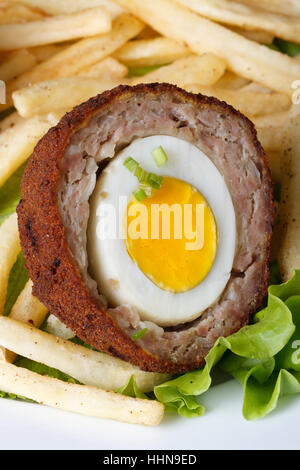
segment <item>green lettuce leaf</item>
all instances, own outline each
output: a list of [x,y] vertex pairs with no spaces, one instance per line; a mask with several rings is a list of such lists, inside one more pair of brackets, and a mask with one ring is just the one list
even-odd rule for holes
[[134,77],[143,76],[147,74],[160,68],[163,65],[156,65],[154,66],[149,66],[137,67],[133,67],[129,68],[128,75],[126,76],[130,77]]
[[251,364],[251,361],[241,360],[233,355],[225,360],[223,366],[227,372],[232,374],[243,386],[244,393],[243,414],[246,420],[252,420],[264,417],[276,408],[280,398],[289,395],[300,393],[300,373],[295,372],[284,369],[277,371],[275,369],[275,358],[263,361],[261,361],[256,364]]
[[136,379],[134,375],[132,375],[124,386],[116,390],[116,392],[120,393],[126,396],[135,398],[148,399],[147,395],[142,392],[139,388],[136,382]]
[[10,273],[8,283],[6,299],[4,310],[4,316],[9,315],[10,311],[18,297],[21,292],[25,286],[29,278],[27,270],[25,267],[25,261],[24,256],[22,250],[18,256],[16,261]]
[[46,375],[50,377],[58,379],[66,382],[78,384],[81,383],[72,377],[58,370],[59,369],[52,368],[46,365],[32,360],[24,357],[18,357],[16,361],[15,360],[15,365],[24,368],[41,375]]
[[294,57],[300,54],[300,44],[288,41],[282,39],[276,38],[273,43],[273,44],[277,49],[278,50],[292,57]]
[[13,213],[14,213],[19,202],[21,195],[21,191],[20,187],[21,181],[26,165],[26,163],[24,163],[6,182],[0,189],[0,226],[6,218]]
[[8,393],[0,391],[0,398],[15,400],[22,401],[26,401],[32,403],[37,403],[32,400],[29,399],[22,396],[17,395],[10,393]]
[[[246,395],[248,381],[246,372],[252,371],[253,378],[259,383],[264,383],[270,379],[275,368],[275,356],[286,346],[295,331],[292,314],[285,302],[290,294],[295,291],[297,284],[299,290],[300,270],[289,282],[280,286],[270,286],[267,307],[254,316],[254,324],[245,327],[236,333],[226,338],[219,338],[206,357],[204,368],[185,374],[165,383],[155,387],[154,392],[157,399],[165,404],[167,408],[178,412],[181,416],[190,417],[201,416],[204,412],[204,407],[198,403],[197,398],[210,388],[212,381],[211,372],[213,367],[219,363],[226,351],[230,351],[225,359],[221,361],[220,366],[224,371],[231,374],[245,385],[245,399],[247,403],[244,407],[244,416],[250,419],[248,409],[249,401]],[[286,374],[281,374],[284,378],[284,384],[280,383],[277,387],[277,400],[286,390]],[[292,385],[289,390],[296,390]],[[258,415],[263,415],[261,409]],[[255,403],[254,408],[258,407]],[[260,400],[261,396],[256,398]]]
[[300,393],[300,269],[294,275],[287,283],[277,286],[271,286],[269,289],[270,295],[275,296],[280,299],[291,312],[294,325],[294,331],[292,335],[281,350],[268,360],[261,360],[256,363],[247,362],[242,358],[238,358],[232,354],[227,356],[222,363],[223,370],[232,375],[243,385],[244,392],[243,415],[247,420],[251,420],[263,417],[275,409],[280,398],[289,395]]

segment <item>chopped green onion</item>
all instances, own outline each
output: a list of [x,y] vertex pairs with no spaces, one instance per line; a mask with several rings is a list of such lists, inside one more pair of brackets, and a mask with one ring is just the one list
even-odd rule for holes
[[137,201],[141,201],[145,199],[147,197],[145,191],[142,189],[140,188],[136,190],[132,193]]
[[124,161],[124,165],[130,172],[134,173],[139,166],[138,162],[133,159],[134,158],[129,157]]
[[141,183],[139,186],[140,189],[144,190],[145,193],[147,197],[152,197],[153,193],[153,189],[149,184],[145,183]]
[[146,183],[148,179],[148,173],[139,166],[138,166],[135,171],[134,174],[137,178],[140,183]]
[[149,329],[145,328],[143,329],[138,331],[131,336],[131,338],[134,342],[135,341],[144,337],[148,330]]
[[163,166],[168,160],[167,156],[162,146],[159,146],[151,152],[151,153],[156,164],[159,167]]
[[153,173],[150,173],[148,176],[148,184],[152,187],[156,189],[160,189],[162,184],[163,178],[162,176],[157,175]]

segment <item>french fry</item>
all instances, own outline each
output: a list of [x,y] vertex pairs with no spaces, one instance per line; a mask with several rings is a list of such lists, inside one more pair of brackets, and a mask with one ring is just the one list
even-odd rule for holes
[[85,347],[57,337],[36,328],[31,325],[14,320],[9,317],[0,317],[0,344],[4,347],[18,354],[57,369],[69,375],[84,384],[111,390],[116,390],[125,384],[132,375],[135,375],[137,383],[141,390],[145,392],[152,391],[154,386],[161,383],[169,378],[169,375],[150,372],[144,372],[137,367],[107,354],[91,350]]
[[23,47],[31,47],[61,42],[84,37],[108,33],[111,29],[111,17],[105,8],[101,7],[85,10],[67,15],[46,18],[42,20],[18,24],[0,25],[0,50],[11,50]]
[[295,105],[292,110],[286,129],[286,136],[282,152],[282,162],[283,180],[279,213],[280,217],[281,237],[281,247],[279,252],[278,261],[283,280],[287,281],[292,276],[294,269],[300,269],[300,208],[299,204],[300,198],[300,143],[299,139],[300,131],[300,121],[299,106]]
[[141,2],[137,0],[116,0],[119,4],[132,12],[162,34],[179,41],[185,41],[192,51],[198,54],[209,52],[225,59],[230,70],[246,78],[263,84],[277,91],[292,95],[292,84],[300,75],[300,63],[289,57],[247,39],[207,19],[200,16],[169,0],[154,0],[150,2]]
[[[37,114],[46,114],[52,111],[64,113],[71,110],[75,106],[104,91],[120,84],[120,79],[114,81],[110,79],[101,80],[96,78],[86,77],[71,77],[69,78],[60,78],[39,83],[27,88],[19,90],[13,93],[13,102],[20,115],[24,117],[31,117],[33,120]],[[1,146],[0,148],[0,163],[1,161]]]
[[32,152],[37,142],[48,130],[51,127],[57,123],[59,119],[57,115],[52,114],[46,117],[40,116],[36,116],[31,119],[18,122],[13,128],[9,128],[0,134],[0,186],[14,173],[21,164],[25,162]]
[[231,30],[253,41],[255,41],[265,45],[269,45],[273,43],[275,37],[274,34],[264,31],[258,30],[254,30],[252,31],[236,27],[230,27]]
[[[257,127],[258,138],[262,145],[264,149],[268,152],[275,152],[280,151],[283,142],[284,134],[284,129],[275,127],[270,126],[266,127]],[[252,120],[255,121],[255,119]]]
[[51,314],[49,314],[45,323],[43,330],[50,334],[58,337],[65,340],[69,340],[75,337],[76,336],[74,332],[58,319],[55,315]]
[[196,82],[204,86],[208,86],[213,84],[221,78],[225,71],[226,65],[223,60],[211,54],[204,54],[200,57],[194,55],[176,60],[172,64],[164,66],[156,70],[141,77],[135,78],[132,79],[131,84],[158,82],[168,82],[179,86],[184,87],[190,83]]
[[[12,113],[2,120],[0,122],[0,137],[1,135],[1,133],[8,129],[15,127],[18,124],[24,121],[24,119],[16,112],[14,112]],[[1,141],[1,137],[0,138]]]
[[254,93],[258,93],[260,94],[265,93],[269,94],[272,93],[272,90],[258,83],[254,82],[250,82],[242,88],[244,92],[245,91]]
[[14,91],[35,83],[61,77],[71,77],[75,75],[84,68],[94,64],[110,55],[113,52],[118,49],[130,39],[137,35],[142,30],[144,26],[141,22],[130,15],[124,14],[116,18],[113,23],[113,28],[108,34],[84,39],[76,43],[57,54],[45,62],[39,64],[30,71],[26,72],[16,79],[7,83],[7,107],[12,103],[11,96]]
[[159,33],[157,32],[148,25],[146,25],[144,29],[136,36],[136,40],[145,39],[153,39],[159,37],[160,37]]
[[116,58],[130,67],[163,65],[168,64],[180,58],[185,57],[191,54],[190,50],[183,44],[167,38],[161,37],[157,38],[131,41],[126,44],[114,54]]
[[160,423],[164,414],[164,405],[156,401],[129,397],[113,392],[103,390],[93,387],[68,383],[46,376],[42,376],[23,368],[3,362],[0,365],[0,389],[5,392],[20,395],[45,405],[60,409],[94,417],[112,419],[123,422],[153,426]]
[[289,114],[286,111],[281,113],[277,113],[270,115],[259,116],[252,118],[252,120],[256,127],[258,133],[258,137],[263,147],[268,153],[280,151],[282,148],[284,139],[285,131],[285,125],[288,119]]
[[[289,66],[285,70],[284,67],[288,64],[282,64],[282,70],[276,70],[271,67],[267,67],[262,63],[254,61],[252,63],[249,58],[248,66],[245,62],[245,56],[234,55],[231,59],[230,67],[235,71],[240,70],[242,76],[243,76],[261,84],[275,91],[286,94],[290,97],[293,93],[293,89],[292,86],[296,78],[289,74]],[[296,59],[292,59],[278,52],[270,50],[270,52],[274,52],[282,57],[284,62],[286,58],[296,63]],[[267,49],[265,46],[257,46]]]
[[289,117],[289,113],[287,112],[278,112],[273,114],[271,115],[273,116],[257,116],[253,121],[258,128],[268,127],[270,126],[274,128],[284,127]]
[[21,50],[14,51],[8,55],[4,62],[0,63],[0,79],[6,82],[14,78],[30,69],[35,66],[37,62],[35,56],[26,49],[19,49]]
[[15,212],[5,220],[0,227],[0,315],[2,315],[4,310],[5,303],[7,290],[8,281],[10,272],[17,258],[17,256],[21,249],[20,245],[17,221],[17,216]]
[[215,83],[215,86],[220,88],[233,90],[235,89],[239,89],[245,86],[250,83],[249,80],[246,79],[231,72],[227,71],[226,71],[224,75]]
[[255,7],[262,8],[267,11],[278,13],[285,15],[296,16],[300,17],[300,5],[298,0],[284,0],[286,1],[278,0],[239,0],[239,2],[247,5],[251,5]]
[[22,2],[17,1],[15,2],[10,2],[6,1],[0,3],[0,25],[4,24],[19,23],[23,23],[29,21],[33,21],[38,20],[47,16],[45,12],[39,8],[33,7],[27,5]]
[[113,57],[108,57],[92,65],[81,70],[78,74],[78,76],[90,77],[95,78],[100,78],[108,81],[111,79],[120,79],[128,75],[128,68]]
[[37,298],[33,296],[32,291],[32,287],[33,285],[30,279],[26,284],[24,288],[21,292],[12,308],[12,309],[9,315],[10,319],[29,324],[39,328],[42,324],[45,319],[48,310]]
[[68,47],[66,44],[51,44],[49,45],[37,46],[29,49],[29,51],[36,59],[37,63],[41,63],[49,59],[55,55]]
[[[80,11],[88,8],[92,8],[100,6],[105,6],[114,18],[125,11],[111,0],[22,0],[22,3],[32,7],[40,8],[46,12],[52,15],[57,15]],[[10,0],[11,3],[20,1],[18,0]]]
[[284,15],[269,14],[268,12],[253,8],[251,6],[241,5],[236,2],[225,0],[176,0],[182,5],[205,17],[217,22],[240,27],[246,30],[262,30],[270,33],[284,39],[300,42],[300,24],[298,19]]
[[[9,315],[10,319],[25,323],[28,323],[36,327],[40,327],[45,319],[48,311],[46,307],[35,297],[32,294],[32,282],[30,279],[26,284],[24,288],[19,295]],[[13,352],[3,347],[0,354],[2,353],[2,359],[8,362],[13,363],[16,358],[16,354]]]
[[217,88],[206,88],[194,84],[185,88],[189,91],[215,97],[230,104],[244,114],[250,117],[265,114],[271,114],[277,111],[284,111],[289,109],[291,105],[291,99],[286,95],[278,93],[261,93],[249,91],[241,89],[237,90],[229,90]]

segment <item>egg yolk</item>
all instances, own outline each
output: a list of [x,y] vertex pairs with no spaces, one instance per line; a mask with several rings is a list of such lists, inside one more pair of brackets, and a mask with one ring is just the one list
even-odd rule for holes
[[184,292],[197,286],[208,274],[213,264],[217,249],[217,228],[213,213],[204,197],[191,185],[178,179],[170,177],[164,177],[161,189],[155,191],[153,195],[144,199],[139,203],[133,196],[128,203],[124,219],[125,237],[126,248],[130,256],[144,274],[161,289],[177,293]]

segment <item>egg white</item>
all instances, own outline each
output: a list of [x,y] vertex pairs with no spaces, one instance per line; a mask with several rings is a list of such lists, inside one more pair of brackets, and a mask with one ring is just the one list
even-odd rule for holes
[[[88,232],[88,250],[91,273],[98,284],[99,291],[106,296],[111,305],[129,304],[136,307],[142,320],[152,321],[161,326],[172,326],[191,321],[199,317],[201,313],[218,300],[230,277],[235,253],[236,239],[236,221],[234,209],[230,194],[223,177],[213,163],[204,153],[191,143],[171,136],[157,135],[135,140],[112,160],[102,173],[98,180],[90,202],[90,216]],[[183,180],[196,188],[206,199],[215,217],[218,231],[218,244],[216,257],[212,267],[205,279],[191,290],[181,293],[174,293],[161,289],[146,276],[129,256],[123,239],[113,238],[100,239],[97,234],[105,212],[105,205],[110,204],[115,208],[117,217],[121,224],[125,213],[127,203],[138,184],[136,177],[123,165],[125,159],[130,156],[135,159],[146,171]],[[157,168],[150,152],[161,144],[169,158],[167,162],[162,168]],[[123,206],[119,208],[120,197],[123,197]]]

